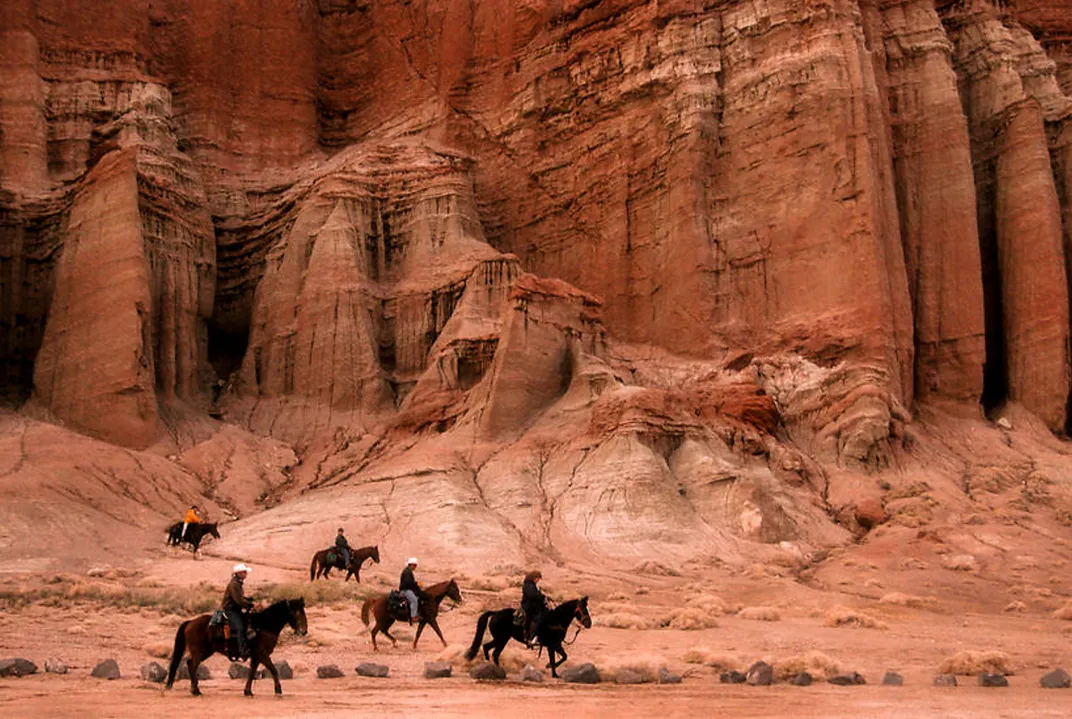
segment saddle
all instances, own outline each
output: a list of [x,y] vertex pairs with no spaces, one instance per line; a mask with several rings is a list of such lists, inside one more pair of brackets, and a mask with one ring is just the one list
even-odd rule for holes
[[407,612],[407,599],[397,590],[391,590],[387,597],[387,605],[388,612],[392,615],[402,614]]
[[219,610],[214,611],[210,617],[209,624],[210,627],[214,627],[226,622],[226,616],[223,610],[217,609]]
[[526,626],[528,617],[527,618],[527,614],[523,608],[518,608],[514,610],[513,621],[514,625],[519,626]]
[[334,548],[330,548],[327,552],[325,559],[325,565],[329,567],[338,567],[338,562],[340,558],[338,554]]

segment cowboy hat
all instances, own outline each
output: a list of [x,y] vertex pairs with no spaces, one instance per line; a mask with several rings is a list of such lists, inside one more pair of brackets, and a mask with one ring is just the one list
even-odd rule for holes
[[410,557],[407,562],[408,565],[417,565],[418,563],[417,559],[414,557]]
[[234,573],[247,572],[251,572],[251,568],[243,563],[235,564],[232,570]]

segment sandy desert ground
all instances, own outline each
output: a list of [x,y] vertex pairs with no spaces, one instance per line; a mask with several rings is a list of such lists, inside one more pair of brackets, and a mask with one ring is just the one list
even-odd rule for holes
[[[0,619],[0,657],[23,656],[43,667],[46,659],[57,658],[69,665],[69,674],[0,679],[0,711],[5,716],[67,716],[74,710],[86,717],[206,715],[297,716],[686,716],[700,712],[743,717],[1063,717],[1072,715],[1072,691],[1040,689],[1039,678],[1055,666],[1072,666],[1068,645],[1072,624],[1054,617],[1047,601],[1030,598],[1019,611],[967,612],[951,592],[944,601],[928,595],[886,594],[882,602],[845,592],[818,591],[791,579],[725,576],[721,583],[684,577],[550,572],[548,591],[559,599],[590,593],[594,627],[581,633],[570,649],[570,664],[592,661],[611,682],[619,668],[630,666],[645,674],[664,666],[685,676],[679,685],[570,685],[546,677],[542,684],[521,683],[518,672],[526,662],[537,663],[536,656],[514,645],[503,657],[511,677],[503,683],[470,680],[457,657],[471,639],[477,615],[486,607],[505,606],[517,591],[510,575],[459,576],[465,602],[442,616],[448,649],[427,633],[416,652],[407,644],[414,630],[398,626],[399,646],[374,653],[359,619],[360,596],[388,585],[394,574],[381,565],[366,572],[362,586],[320,582],[313,589],[296,568],[259,566],[249,582],[251,594],[262,599],[301,592],[309,596],[309,635],[300,639],[287,630],[275,655],[294,666],[296,677],[283,683],[284,697],[273,697],[270,681],[256,681],[254,699],[243,697],[241,682],[227,678],[228,661],[218,655],[207,662],[213,676],[203,683],[204,697],[192,697],[184,680],[168,691],[138,678],[140,665],[164,659],[186,608],[212,603],[231,560],[207,556],[198,562],[175,550],[161,550],[157,559],[132,572],[101,567],[85,572],[37,576],[8,566],[0,578],[0,592],[6,607]],[[962,651],[990,652],[1009,674],[1009,688],[981,688],[966,674],[955,689],[931,685],[942,662]],[[743,667],[761,658],[783,668],[803,662],[820,680],[810,687],[723,685],[717,679],[720,667]],[[423,662],[439,658],[454,659],[455,677],[426,681]],[[836,670],[859,671],[868,685],[841,688],[820,679]],[[114,682],[88,676],[98,660],[116,658],[124,677]],[[357,677],[354,666],[366,660],[389,665],[389,679]],[[347,674],[343,679],[317,679],[316,667],[334,662]],[[902,673],[904,687],[879,685],[887,669]],[[832,617],[853,614],[873,628],[850,623],[829,627]],[[983,587],[978,591],[1000,604],[1002,590]],[[425,581],[440,577],[429,568]]]

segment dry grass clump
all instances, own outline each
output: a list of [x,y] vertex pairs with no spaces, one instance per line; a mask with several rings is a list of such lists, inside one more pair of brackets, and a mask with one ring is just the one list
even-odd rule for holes
[[720,672],[727,671],[742,671],[748,667],[739,657],[731,653],[721,651],[711,650],[705,647],[699,647],[687,651],[681,660],[690,664],[701,664]]
[[520,586],[520,582],[516,582],[509,577],[500,575],[484,575],[471,578],[468,583],[469,587],[476,590],[481,591],[499,592],[516,586]]
[[813,677],[826,680],[843,672],[839,663],[820,651],[809,651],[802,655],[796,655],[785,659],[769,662],[774,666],[776,678],[783,681],[790,679],[803,672],[807,672]]
[[686,603],[686,607],[698,609],[714,616],[720,616],[730,612],[730,609],[720,597],[710,594],[700,594],[690,598]]
[[613,677],[623,671],[632,671],[641,677],[642,682],[654,682],[657,677],[659,670],[667,666],[666,658],[653,654],[632,654],[608,657],[594,661],[602,677]]
[[899,592],[894,592],[884,595],[879,599],[879,603],[921,609],[936,609],[939,605],[939,600],[935,597],[911,595]]
[[718,627],[719,625],[715,616],[710,613],[695,607],[682,607],[673,610],[660,624],[676,630],[697,630]]
[[654,560],[645,560],[634,567],[632,571],[638,574],[645,574],[653,576],[669,576],[676,577],[681,576],[679,570]]
[[824,624],[829,627],[852,626],[868,628],[887,629],[887,624],[863,612],[845,606],[837,605],[828,610],[825,614]]
[[1004,607],[1003,612],[1014,612],[1021,613],[1027,611],[1027,605],[1023,602],[1018,600],[1014,600]]
[[1069,600],[1062,606],[1053,612],[1053,618],[1061,620],[1072,620],[1072,600]]
[[160,641],[162,642],[154,642],[144,645],[144,651],[150,656],[158,658],[168,658],[171,656],[172,648],[172,642]]
[[315,605],[345,603],[349,604],[366,598],[375,592],[366,585],[350,582],[317,581],[312,583],[298,582],[288,582],[276,584],[267,584],[257,588],[255,594],[261,598],[264,604],[270,604],[282,600],[304,598],[307,605]]
[[44,606],[65,607],[81,604],[92,604],[111,607],[121,610],[152,609],[167,613],[186,615],[203,613],[217,608],[224,587],[202,582],[192,586],[160,588],[132,587],[122,584],[73,578],[33,589],[24,587],[0,590],[0,608],[12,608],[36,603]]
[[985,672],[986,673],[1009,675],[1014,674],[1010,657],[1004,652],[997,650],[963,650],[943,660],[939,666],[938,672],[943,674],[974,675]]
[[781,615],[777,608],[769,606],[757,606],[755,607],[747,607],[740,610],[736,615],[742,619],[758,621],[781,621]]
[[627,612],[615,612],[607,613],[601,612],[597,615],[593,616],[593,622],[598,626],[620,629],[649,629],[653,627],[654,622],[635,613]]

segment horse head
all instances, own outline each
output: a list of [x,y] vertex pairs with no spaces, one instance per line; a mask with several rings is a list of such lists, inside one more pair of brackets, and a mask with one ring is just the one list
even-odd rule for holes
[[378,545],[376,545],[371,548],[372,549],[370,557],[376,564],[380,563],[380,558],[379,554]]
[[584,628],[591,628],[592,622],[588,608],[588,597],[584,596],[578,601],[574,613],[574,618],[578,620]]
[[304,596],[297,599],[287,600],[287,607],[290,614],[288,623],[297,635],[304,636],[307,634],[307,618],[305,612],[305,607]]
[[448,584],[445,591],[445,596],[449,597],[454,603],[461,603],[462,601],[460,590],[455,579],[453,577]]
[[217,539],[220,539],[220,535],[218,531],[216,523],[202,525],[207,533]]

